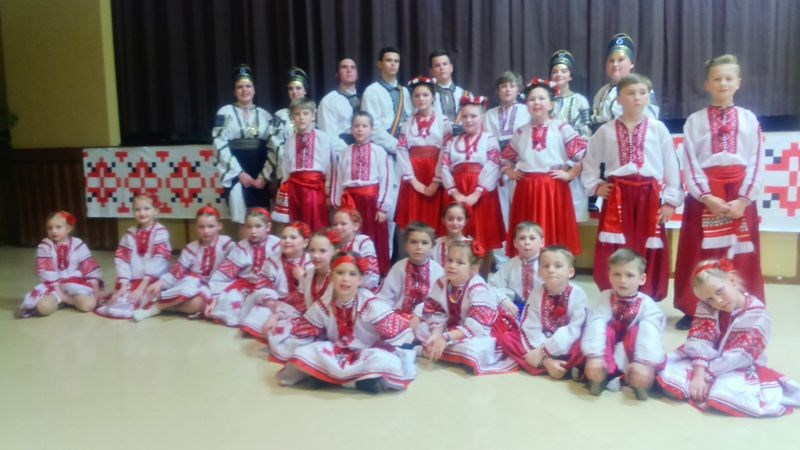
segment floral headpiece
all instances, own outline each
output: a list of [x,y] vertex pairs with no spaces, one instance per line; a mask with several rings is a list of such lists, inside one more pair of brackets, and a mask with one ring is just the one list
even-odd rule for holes
[[311,230],[309,226],[305,223],[301,221],[295,221],[287,225],[287,227],[295,228],[301,235],[304,239],[308,239],[311,235]]
[[362,274],[369,272],[370,266],[369,261],[365,258],[357,257],[348,253],[337,258],[332,262],[331,267],[332,270],[339,266],[339,265],[347,263],[355,265]]
[[525,95],[527,98],[528,93],[535,88],[540,87],[544,88],[552,92],[554,97],[560,96],[560,89],[555,81],[547,79],[537,78],[533,78],[526,86],[525,91]]
[[483,106],[485,110],[488,106],[488,98],[484,96],[475,96],[470,93],[466,93],[460,98],[459,102],[460,106],[469,105],[476,105]]
[[72,214],[64,210],[60,210],[55,214],[61,216],[65,220],[67,224],[74,227],[77,222],[77,218]]

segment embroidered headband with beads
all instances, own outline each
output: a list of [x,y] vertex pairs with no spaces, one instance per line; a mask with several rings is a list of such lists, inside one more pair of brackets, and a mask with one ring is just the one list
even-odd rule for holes
[[287,225],[287,227],[295,228],[301,235],[304,239],[308,239],[311,235],[311,230],[309,226],[305,223],[301,221],[295,221]]
[[202,215],[210,215],[214,216],[218,219],[222,218],[221,217],[221,214],[219,210],[212,206],[208,205],[204,207],[203,207],[198,210],[196,214],[196,218],[201,216]]
[[77,223],[77,218],[72,214],[64,210],[60,210],[55,214],[61,216],[65,220],[68,225],[73,226]]
[[560,89],[555,81],[539,78],[534,78],[526,85],[525,92],[526,97],[528,93],[535,88],[540,87],[544,88],[553,92],[556,97],[560,95]]
[[483,106],[485,110],[488,106],[488,98],[484,96],[475,96],[469,93],[466,93],[460,98],[459,103],[461,106],[468,105],[474,105]]

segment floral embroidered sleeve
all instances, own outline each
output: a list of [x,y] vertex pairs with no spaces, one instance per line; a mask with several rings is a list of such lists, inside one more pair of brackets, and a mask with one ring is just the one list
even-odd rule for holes
[[36,271],[40,280],[45,283],[57,283],[59,275],[56,269],[55,258],[55,246],[44,240],[37,248]]
[[734,319],[727,337],[720,352],[720,356],[709,362],[708,372],[713,378],[731,371],[748,367],[758,360],[764,351],[771,332],[771,321],[764,307],[760,306],[744,312],[740,317]]
[[550,338],[544,343],[545,351],[548,355],[555,356],[560,356],[569,354],[573,344],[579,340],[586,320],[586,314],[588,301],[585,292],[577,286],[573,286],[573,290],[568,302],[568,307],[566,312],[569,317],[569,322],[565,325],[557,328]]

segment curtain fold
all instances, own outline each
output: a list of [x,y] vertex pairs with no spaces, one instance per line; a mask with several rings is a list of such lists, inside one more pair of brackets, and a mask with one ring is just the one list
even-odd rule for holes
[[271,112],[287,106],[286,73],[293,64],[302,67],[311,77],[311,96],[317,100],[336,86],[336,61],[345,56],[352,57],[359,66],[360,88],[377,78],[377,51],[388,44],[401,49],[401,82],[428,71],[428,52],[440,47],[452,52],[456,83],[496,101],[493,80],[508,68],[520,72],[526,81],[535,76],[548,77],[549,54],[558,49],[569,49],[577,59],[572,88],[590,98],[605,82],[605,49],[608,39],[617,32],[629,32],[639,47],[634,69],[653,80],[663,119],[681,119],[706,105],[703,61],[721,53],[736,53],[742,65],[743,85],[736,102],[761,116],[800,115],[800,35],[795,24],[800,23],[800,0],[602,0],[539,1],[505,0],[112,0],[116,67],[122,139],[125,145],[208,141],[216,109],[233,100],[231,67],[244,61],[255,69],[256,103]]

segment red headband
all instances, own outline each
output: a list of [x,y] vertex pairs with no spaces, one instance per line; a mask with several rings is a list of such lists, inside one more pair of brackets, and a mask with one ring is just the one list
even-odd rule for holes
[[221,214],[218,209],[212,206],[208,205],[204,207],[203,207],[198,210],[196,214],[196,218],[201,216],[202,215],[210,215],[214,216],[218,219],[219,219],[221,218]]
[[712,261],[701,264],[696,267],[692,274],[692,280],[698,276],[702,273],[706,271],[714,269],[722,271],[726,273],[732,273],[736,270],[733,264],[730,260],[724,258],[717,261]]
[[339,265],[347,263],[355,265],[362,274],[366,273],[370,270],[370,265],[369,261],[365,258],[355,257],[349,254],[344,255],[339,257],[334,260],[331,265],[331,270],[335,269]]
[[461,97],[459,103],[461,106],[468,105],[476,105],[483,106],[485,109],[488,105],[488,98],[484,96],[473,96],[472,94],[466,93]]
[[266,220],[269,221],[271,220],[271,216],[269,212],[265,208],[257,207],[255,208],[251,208],[248,215],[252,215],[256,214],[265,216]]
[[64,210],[60,210],[55,214],[63,217],[67,224],[74,227],[77,222],[77,221],[76,217],[72,214]]
[[295,221],[285,226],[288,227],[295,228],[301,235],[304,239],[308,239],[311,235],[311,230],[309,226],[305,223],[301,221]]
[[329,228],[324,231],[324,235],[330,242],[334,246],[338,246],[341,242],[341,233],[337,229],[333,228]]
[[476,239],[474,239],[471,243],[471,249],[473,254],[479,259],[483,258],[485,254],[485,249],[480,242]]
[[526,85],[526,89],[529,93],[533,89],[537,87],[549,88],[549,89],[553,90],[555,96],[560,96],[560,89],[555,81],[538,78],[534,78]]

